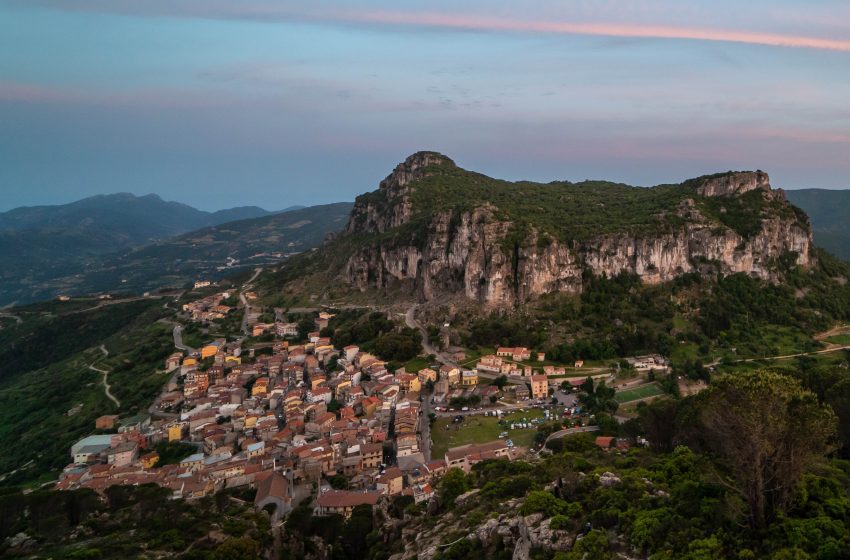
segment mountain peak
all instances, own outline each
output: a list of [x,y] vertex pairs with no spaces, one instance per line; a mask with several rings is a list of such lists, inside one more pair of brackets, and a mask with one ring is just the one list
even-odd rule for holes
[[445,166],[456,167],[454,162],[448,157],[437,152],[429,151],[419,151],[407,157],[405,161],[396,166],[392,173],[381,182],[380,188],[390,190],[404,188],[410,183],[420,178],[426,174],[424,170],[433,166]]
[[766,191],[771,190],[768,174],[760,170],[755,171],[731,171],[702,177],[692,180],[691,183],[695,183],[697,192],[700,196],[713,197],[735,196],[759,189]]

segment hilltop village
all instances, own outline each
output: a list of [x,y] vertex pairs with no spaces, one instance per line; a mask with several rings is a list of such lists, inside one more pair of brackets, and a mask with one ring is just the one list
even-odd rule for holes
[[[240,338],[210,340],[198,349],[182,344],[182,325],[174,325],[175,346],[181,349],[167,358],[163,367],[171,376],[147,412],[124,418],[112,414],[96,419],[96,432],[71,446],[70,461],[56,486],[60,489],[88,488],[103,493],[109,486],[154,483],[172,490],[174,498],[199,498],[227,488],[256,488],[255,505],[280,518],[312,495],[315,514],[350,513],[357,505],[374,504],[383,496],[410,496],[416,504],[432,499],[436,480],[451,467],[468,472],[476,462],[493,458],[516,459],[532,450],[536,426],[547,420],[569,417],[565,431],[595,431],[590,418],[582,414],[573,390],[588,380],[588,376],[564,377],[564,368],[544,363],[545,354],[524,348],[497,348],[493,354],[479,356],[467,369],[450,360],[409,372],[404,366],[390,371],[388,362],[352,344],[336,349],[328,336],[321,336],[335,315],[326,311],[312,312],[312,331],[304,332],[304,322],[288,322],[282,310],[276,310],[274,322],[262,322],[255,293],[217,292],[182,305],[181,320],[206,325],[243,311]],[[473,437],[466,443],[435,451],[431,428],[461,435],[469,419],[483,416],[505,428],[497,437]],[[660,355],[631,360],[636,369],[667,369]],[[612,438],[599,438],[601,447],[618,445]],[[210,287],[204,282],[194,286],[196,290]],[[510,429],[520,436],[512,441]],[[579,360],[572,369],[584,367]],[[461,352],[451,358],[466,358]]]

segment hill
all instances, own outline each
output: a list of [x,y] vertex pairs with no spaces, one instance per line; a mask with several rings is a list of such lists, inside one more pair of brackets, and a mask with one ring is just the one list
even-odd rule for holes
[[817,244],[842,259],[850,261],[850,223],[847,218],[850,214],[850,190],[802,189],[786,191],[787,196],[790,201],[805,211],[811,218],[814,239]]
[[[212,274],[220,277],[227,273],[228,258],[241,260],[257,253],[280,253],[295,252],[320,244],[329,232],[341,228],[332,205],[313,210],[295,207],[280,213],[272,213],[256,207],[244,207],[208,213],[180,204],[163,201],[155,196],[112,195],[88,199],[67,206],[18,209],[0,215],[0,256],[8,264],[0,274],[0,306],[15,301],[20,303],[52,298],[61,293],[78,294],[109,291],[141,291],[167,286],[180,286],[198,274]],[[341,209],[343,216],[347,215],[350,205]],[[228,223],[229,218],[247,218]],[[197,235],[179,236],[197,230]]]
[[345,286],[356,292],[411,294],[423,301],[456,296],[492,307],[517,304],[543,294],[559,292],[580,293],[589,276],[635,275],[648,284],[666,283],[687,273],[718,274],[742,273],[775,283],[791,265],[809,269],[815,264],[808,216],[785,200],[784,191],[771,189],[766,172],[730,172],[693,179],[680,184],[643,188],[601,181],[539,183],[502,181],[459,168],[447,156],[423,151],[408,157],[373,192],[358,196],[345,233],[312,258],[302,259],[267,283],[273,287],[297,278],[303,286]]
[[258,207],[241,207],[212,212],[202,211],[181,203],[165,201],[153,194],[138,197],[127,192],[109,195],[100,195],[63,205],[27,207],[17,208],[0,214],[0,231],[7,234],[25,232],[29,234],[48,233],[73,236],[75,240],[91,239],[85,250],[95,252],[107,252],[115,250],[116,246],[132,246],[233,220],[265,216],[273,213]]

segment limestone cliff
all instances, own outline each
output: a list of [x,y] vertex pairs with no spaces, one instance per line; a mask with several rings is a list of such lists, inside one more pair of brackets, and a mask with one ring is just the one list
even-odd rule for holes
[[[786,202],[783,191],[771,189],[766,172],[726,173],[671,186],[644,189],[620,185],[610,187],[563,184],[540,185],[500,182],[458,169],[450,159],[430,151],[412,155],[381,182],[379,190],[359,197],[350,217],[345,236],[358,241],[342,272],[342,280],[359,289],[402,287],[426,301],[443,294],[458,294],[487,305],[510,305],[537,295],[558,291],[581,292],[584,274],[613,276],[623,272],[635,274],[648,283],[664,282],[688,272],[744,273],[771,281],[781,280],[781,263],[810,267],[813,259],[811,232],[806,216]],[[504,207],[532,203],[537,193],[564,203],[556,210],[541,201],[538,221],[534,212]],[[569,221],[587,218],[598,212],[599,231],[585,227],[581,236],[570,237]],[[629,215],[629,204],[640,213],[638,202],[651,197],[655,202],[643,220]],[[550,197],[581,188],[594,194],[592,205],[584,194],[571,199]],[[471,186],[449,201],[443,200],[459,180]],[[507,191],[519,204],[505,203]],[[617,224],[612,216],[620,216],[624,225]]]

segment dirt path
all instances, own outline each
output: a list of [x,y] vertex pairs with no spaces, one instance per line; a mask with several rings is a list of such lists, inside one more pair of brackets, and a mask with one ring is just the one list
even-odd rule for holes
[[[97,360],[89,366],[89,369],[102,374],[105,395],[114,402],[117,407],[120,408],[120,402],[111,392],[111,388],[108,382],[108,376],[109,370],[100,369],[95,365],[101,360]],[[101,359],[108,357],[109,353],[104,344],[99,347],[104,356]]]

